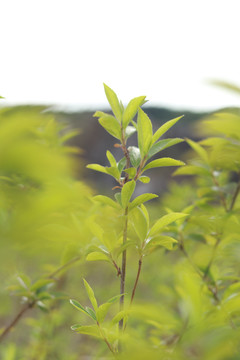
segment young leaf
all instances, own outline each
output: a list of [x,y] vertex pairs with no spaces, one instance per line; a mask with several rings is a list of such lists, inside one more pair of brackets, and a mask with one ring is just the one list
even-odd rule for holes
[[149,169],[159,167],[176,166],[181,166],[185,165],[185,163],[181,161],[175,159],[169,158],[160,158],[162,159],[157,159],[152,161],[145,166],[142,172],[143,172]]
[[113,167],[117,167],[117,163],[114,157],[110,151],[107,151],[106,154],[107,157],[111,166]]
[[86,310],[90,316],[94,321],[97,321],[96,315],[94,311],[92,311],[94,310],[88,307],[86,307]]
[[124,310],[119,312],[114,316],[113,320],[112,318],[112,323],[113,325],[119,323],[120,320],[127,318],[129,314],[129,310],[127,311],[128,310]]
[[176,170],[173,174],[174,176],[177,175],[196,175],[211,176],[211,175],[210,171],[205,168],[199,166],[191,165],[187,165],[182,167],[181,167]]
[[99,327],[98,329],[97,325],[86,326],[82,326],[79,324],[77,324],[72,326],[71,325],[71,329],[77,332],[78,333],[82,334],[89,335],[99,338],[101,338],[101,336],[99,332]]
[[140,150],[141,156],[143,159],[148,152],[152,142],[152,125],[151,121],[141,108],[139,108],[138,113],[138,117],[137,121],[138,127],[138,146]]
[[88,164],[86,167],[93,170],[98,171],[103,173],[108,174],[107,169],[106,171],[106,167],[103,166],[98,164]]
[[164,134],[174,125],[183,117],[183,115],[179,117],[178,117],[167,122],[160,127],[154,134],[152,138],[152,144],[153,144]]
[[141,205],[141,204],[150,200],[154,198],[158,197],[158,195],[149,193],[144,193],[146,194],[143,194],[139,196],[132,201],[129,206],[129,210],[131,210],[135,207]]
[[184,140],[179,138],[176,138],[172,139],[164,139],[159,141],[151,146],[151,147],[148,154],[147,159],[151,158],[152,156],[161,151],[167,148],[184,141]]
[[119,209],[119,207],[117,203],[115,201],[108,197],[103,195],[98,195],[94,197],[93,196],[93,200],[100,202],[106,205],[108,205],[114,208]]
[[111,305],[111,303],[105,303],[101,305],[100,305],[96,312],[97,321],[100,323],[103,322]]
[[136,184],[134,180],[132,180],[124,184],[124,185],[121,192],[121,202],[124,209],[127,207],[133,193],[135,189],[135,186]]
[[26,275],[24,274],[22,274],[18,276],[17,279],[19,283],[23,288],[28,290],[31,286],[31,282],[30,278]]
[[84,307],[78,302],[76,300],[70,299],[70,303],[78,310],[89,316],[90,316]]
[[120,173],[117,167],[106,167],[106,169],[107,173],[113,177],[118,181],[120,177]]
[[93,289],[91,287],[85,279],[83,279],[85,287],[86,290],[90,301],[91,301],[91,303],[95,311],[97,310],[98,306],[97,301],[95,297]]
[[121,193],[119,192],[118,192],[114,194],[114,196],[119,205],[122,207],[121,197]]
[[126,158],[124,157],[118,162],[117,166],[120,174],[121,174],[123,170],[126,165]]
[[121,122],[122,116],[122,111],[121,106],[117,97],[117,96],[113,90],[105,84],[104,83],[104,88],[106,96],[114,114],[118,121]]
[[187,143],[191,146],[193,150],[195,150],[203,161],[207,163],[209,162],[208,154],[207,152],[202,146],[195,142],[189,139],[186,139]]
[[123,127],[126,128],[130,121],[133,119],[137,112],[139,107],[143,104],[146,97],[147,96],[139,96],[141,97],[137,97],[131,100],[127,106],[123,114]]
[[160,235],[160,236],[155,237],[148,242],[146,246],[146,249],[148,249],[152,247],[161,246],[162,246],[169,250],[172,250],[174,242],[175,243],[177,243],[177,240],[169,236]]
[[126,130],[125,131],[125,138],[126,140],[130,137],[136,132],[136,128],[133,126],[127,126]]
[[141,182],[144,183],[149,183],[150,182],[150,178],[147,176],[141,176],[137,179]]
[[128,150],[131,163],[133,167],[137,168],[139,165],[141,161],[141,156],[139,148],[134,146],[130,146],[129,148],[128,146]]
[[37,291],[38,291],[42,288],[49,284],[55,283],[53,279],[40,279],[34,283],[31,287],[30,290],[34,292]]
[[147,220],[144,213],[141,208],[137,207],[136,207],[131,211],[130,216],[130,218],[133,225],[135,231],[140,240],[143,242],[146,238],[148,230],[148,227]]
[[129,179],[133,179],[135,177],[136,173],[136,168],[132,168],[134,167],[126,169],[123,171],[125,172],[129,175]]
[[188,214],[180,213],[171,213],[166,215],[165,215],[155,222],[148,235],[151,237],[155,235],[162,229],[168,225],[176,221],[177,220],[188,216]]
[[118,139],[121,139],[121,130],[120,125],[116,118],[110,115],[106,115],[98,119],[100,124],[109,134]]
[[86,260],[89,261],[104,261],[111,262],[108,256],[106,256],[108,255],[101,252],[99,252],[95,251],[97,252],[92,252],[87,255]]

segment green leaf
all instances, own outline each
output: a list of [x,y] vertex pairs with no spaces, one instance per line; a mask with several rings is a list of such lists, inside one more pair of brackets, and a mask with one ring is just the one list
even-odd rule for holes
[[121,191],[121,202],[124,209],[127,207],[133,193],[135,189],[135,186],[136,184],[134,180],[132,180],[124,184],[124,185]]
[[167,122],[160,127],[154,134],[152,140],[152,144],[153,144],[164,134],[174,125],[184,116],[182,115],[183,116],[178,117]]
[[113,167],[117,167],[117,163],[114,157],[110,151],[107,151],[106,154],[107,157],[111,166]]
[[99,252],[95,251],[97,252],[92,252],[87,255],[86,260],[89,261],[105,261],[110,262],[110,260],[107,254],[102,253],[104,252]]
[[106,170],[108,174],[112,176],[118,181],[120,177],[120,173],[117,167],[106,167]]
[[22,274],[18,276],[17,279],[19,283],[23,288],[28,290],[31,286],[31,282],[30,278],[26,275],[24,274]]
[[149,151],[147,158],[148,159],[150,158],[157,153],[167,148],[179,143],[183,142],[184,140],[179,138],[175,138],[173,139],[164,139],[159,141],[153,145],[152,146]]
[[143,172],[149,169],[154,168],[160,167],[175,166],[181,166],[185,165],[185,163],[181,161],[175,159],[169,158],[162,158],[154,160],[149,163],[144,167],[142,172]]
[[119,205],[122,207],[121,197],[121,193],[119,192],[118,192],[114,194],[114,196]]
[[91,301],[91,303],[95,311],[97,310],[98,306],[97,301],[95,297],[93,289],[91,287],[85,279],[83,279],[85,287],[86,290],[90,301]]
[[119,323],[120,320],[127,318],[129,314],[129,310],[127,311],[128,310],[124,310],[119,312],[114,316],[113,320],[112,318],[112,323],[113,325]]
[[195,142],[189,139],[186,139],[187,143],[191,146],[193,150],[195,150],[203,161],[207,163],[209,162],[208,154],[207,152],[202,146]]
[[90,316],[94,321],[97,321],[96,314],[93,309],[92,309],[88,307],[86,307],[86,310]]
[[137,122],[138,126],[138,147],[139,147],[142,159],[143,159],[148,152],[152,142],[152,124],[146,113],[140,108],[139,107],[138,114],[138,118]]
[[116,118],[114,116],[110,115],[106,115],[98,119],[100,124],[109,134],[118,139],[121,139],[121,130],[120,125]]
[[172,250],[174,242],[175,243],[177,243],[177,240],[169,236],[161,235],[156,237],[155,237],[148,242],[146,246],[146,249],[153,247],[160,246],[162,246],[169,250]]
[[52,279],[40,279],[34,283],[31,287],[30,290],[34,292],[37,291],[38,291],[42,288],[49,284],[53,284],[55,281]]
[[150,177],[146,176],[141,176],[137,179],[141,182],[144,183],[149,183],[150,181]]
[[120,294],[113,297],[109,299],[108,300],[107,302],[112,304],[119,300],[121,296],[122,297],[124,295],[126,295],[126,293],[122,294]]
[[0,96],[0,99],[6,99],[4,97]]
[[161,230],[168,225],[176,221],[177,220],[188,216],[188,214],[180,213],[171,213],[166,215],[165,215],[155,222],[148,235],[151,237],[155,235]]
[[101,305],[100,305],[96,312],[97,321],[100,323],[103,322],[106,316],[111,305],[111,303],[105,303]]
[[122,111],[121,106],[117,97],[117,96],[113,90],[105,84],[104,83],[104,88],[106,96],[114,114],[118,121],[121,122],[122,116]]
[[70,299],[70,303],[78,310],[84,313],[85,314],[86,314],[91,317],[84,307],[78,302],[76,300]]
[[137,197],[131,202],[129,206],[129,210],[131,210],[135,207],[141,205],[141,204],[150,200],[154,198],[158,197],[158,195],[149,193],[144,193],[146,194],[143,194]]
[[240,87],[237,86],[231,83],[225,81],[217,80],[212,80],[211,79],[210,84],[215,85],[219,87],[221,87],[227,90],[229,90],[237,93],[240,94]]
[[130,137],[136,132],[136,128],[133,126],[127,126],[126,130],[125,131],[125,138],[126,140]]
[[126,165],[126,158],[124,157],[118,162],[118,163],[117,165],[120,175]]
[[102,117],[107,116],[110,114],[100,111],[96,111],[93,115],[93,117],[100,117],[98,118]]
[[211,175],[210,171],[205,168],[199,166],[191,165],[186,165],[186,166],[178,168],[173,174],[174,176],[179,175],[196,175],[211,176]]
[[136,168],[132,168],[134,167],[126,169],[123,171],[126,172],[128,174],[129,174],[130,179],[133,179],[135,177],[136,173]]
[[144,213],[141,208],[137,207],[136,207],[131,211],[130,216],[130,220],[132,223],[135,231],[140,240],[143,242],[146,238],[148,230],[148,227],[147,220]]
[[107,169],[106,171],[106,167],[103,166],[98,164],[88,164],[86,167],[93,170],[98,171],[103,173],[108,174]]
[[130,159],[132,166],[134,166],[136,169],[140,164],[141,160],[141,156],[140,149],[137,147],[133,146],[129,146],[128,149]]
[[71,329],[77,332],[78,333],[82,334],[89,335],[99,338],[101,338],[101,336],[98,329],[97,325],[87,326],[81,326],[80,324],[76,324],[72,326],[71,325]]
[[106,205],[108,205],[114,208],[119,209],[119,207],[117,203],[115,201],[108,197],[103,195],[98,195],[93,197],[93,200],[96,201],[100,202]]
[[141,97],[137,97],[131,100],[127,106],[123,114],[123,127],[126,128],[130,121],[133,120],[133,119],[137,112],[139,107],[142,106],[146,97],[147,96],[139,96]]

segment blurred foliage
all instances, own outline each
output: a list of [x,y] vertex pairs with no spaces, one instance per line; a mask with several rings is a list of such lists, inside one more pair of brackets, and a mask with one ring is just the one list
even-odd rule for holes
[[[157,247],[156,252],[146,253],[133,305],[120,314],[118,304],[112,298],[120,293],[117,272],[112,260],[119,266],[119,255],[123,250],[118,242],[124,220],[119,214],[119,210],[93,197],[93,191],[84,183],[75,179],[76,159],[72,155],[77,151],[64,145],[65,141],[77,133],[58,123],[45,109],[22,107],[21,109],[3,108],[0,112],[0,259],[1,263],[0,314],[0,337],[22,311],[21,317],[2,340],[0,350],[0,358],[4,360],[54,360],[103,359],[112,358],[112,354],[95,329],[93,310],[97,300],[99,322],[103,321],[102,330],[114,345],[117,340],[117,323],[121,316],[127,321],[126,329],[121,338],[123,352],[118,355],[119,359],[150,359],[179,360],[184,359],[203,360],[238,360],[240,348],[240,271],[239,267],[240,201],[240,114],[237,110],[221,111],[199,121],[195,131],[204,138],[198,143],[188,139],[189,152],[186,156],[187,165],[175,171],[175,176],[184,176],[184,180],[170,184],[168,192],[156,203],[147,207],[150,214],[149,227],[153,228],[160,219],[172,213],[183,213],[189,215],[168,223],[164,229],[164,235],[178,242],[171,242],[171,250],[166,246]],[[136,277],[139,256],[135,243],[144,230],[141,214],[132,215],[128,243],[126,293],[130,294]],[[77,299],[77,304],[87,304],[88,316],[85,308],[78,313],[69,303],[69,298]],[[80,334],[74,333],[70,328],[72,324],[78,324]],[[110,249],[111,256],[107,254],[102,242]],[[136,221],[142,230],[136,232]],[[146,216],[146,207],[141,209]],[[83,284],[82,278],[88,279]]]

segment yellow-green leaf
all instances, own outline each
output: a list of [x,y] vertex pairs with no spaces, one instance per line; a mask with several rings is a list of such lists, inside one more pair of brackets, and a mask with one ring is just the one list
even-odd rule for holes
[[188,214],[180,213],[171,213],[166,215],[165,215],[155,222],[148,235],[151,237],[155,235],[161,230],[168,225],[176,221],[177,220],[188,216]]
[[175,166],[181,166],[185,165],[185,163],[179,160],[174,159],[170,158],[160,158],[162,159],[158,159],[154,160],[146,165],[144,168],[142,172],[143,172],[149,169],[154,168],[160,167]]
[[124,185],[121,192],[121,202],[124,209],[127,207],[133,193],[135,189],[135,186],[136,184],[134,180],[132,180],[124,184]]
[[95,311],[97,310],[98,306],[97,301],[95,297],[93,289],[91,287],[85,279],[83,279],[85,287],[86,290],[90,301],[91,301],[91,303]]
[[123,116],[123,127],[126,128],[130,121],[133,119],[137,112],[139,107],[144,103],[146,96],[142,96],[134,98],[130,101],[125,110]]
[[138,126],[138,146],[140,150],[141,156],[143,159],[145,156],[148,152],[152,142],[152,124],[146,113],[140,108],[139,107],[138,114],[138,118],[137,122]]
[[164,134],[174,125],[183,117],[183,115],[179,117],[178,117],[167,122],[160,127],[154,134],[152,138],[152,144],[153,144]]
[[117,97],[117,96],[113,90],[105,84],[104,83],[104,88],[106,96],[114,114],[116,118],[119,122],[121,122],[122,116],[122,111],[121,106]]

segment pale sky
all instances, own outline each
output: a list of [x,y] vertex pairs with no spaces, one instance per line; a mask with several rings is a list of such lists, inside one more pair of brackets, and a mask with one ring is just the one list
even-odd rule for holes
[[120,0],[0,0],[0,94],[7,99],[0,102],[5,105],[16,103],[38,103],[55,104],[74,109],[96,109],[107,106],[102,82],[113,88],[125,105],[133,97],[146,95],[150,105],[166,106],[178,109],[209,110],[226,106],[239,106],[240,97],[209,85],[206,80],[213,79],[225,80],[240,85],[240,28],[239,24],[240,0]]

